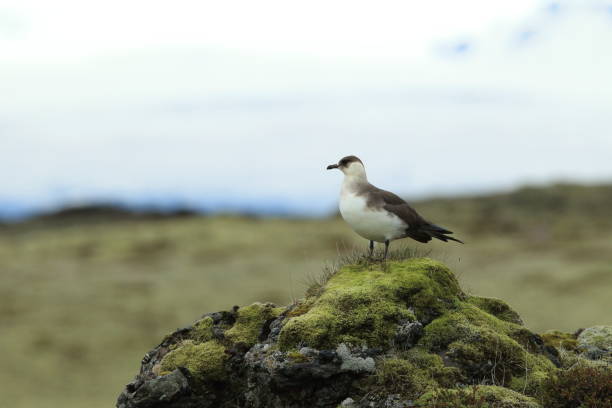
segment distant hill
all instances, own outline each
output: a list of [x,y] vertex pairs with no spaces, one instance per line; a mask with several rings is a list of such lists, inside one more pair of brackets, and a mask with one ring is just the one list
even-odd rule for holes
[[93,205],[74,206],[66,207],[59,210],[40,214],[32,217],[24,222],[29,223],[52,225],[99,222],[117,221],[134,220],[150,220],[186,217],[198,215],[195,211],[188,209],[174,209],[170,211],[164,211],[153,209],[137,209],[115,204],[107,204],[102,203]]
[[[493,233],[498,234],[517,234],[546,239],[553,237],[568,239],[597,234],[599,230],[612,228],[612,184],[594,185],[584,185],[564,183],[545,186],[528,186],[510,192],[486,194],[461,197],[444,197],[421,200],[408,200],[424,217],[445,226],[478,235]],[[167,219],[203,215],[195,210],[184,208],[177,208],[167,211],[152,209],[132,208],[116,204],[100,203],[91,205],[67,207],[57,211],[40,214],[23,221],[23,223],[48,226],[84,223],[135,220],[148,220]],[[241,216],[254,216],[250,214],[235,214]]]
[[585,234],[597,234],[599,230],[612,228],[612,184],[590,186],[574,184],[555,184],[542,187],[524,187],[511,192],[455,198],[439,198],[413,202],[414,206],[427,217],[437,220],[446,220],[474,234],[493,233],[523,233],[545,235],[552,235],[564,238],[576,237]]

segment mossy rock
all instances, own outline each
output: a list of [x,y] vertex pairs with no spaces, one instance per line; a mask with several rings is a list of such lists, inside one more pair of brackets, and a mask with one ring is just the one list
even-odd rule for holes
[[461,371],[474,381],[484,378],[495,384],[507,384],[515,390],[525,391],[529,394],[537,394],[540,384],[557,367],[544,355],[538,352],[540,338],[523,327],[516,324],[501,320],[470,303],[462,302],[458,307],[435,320],[425,327],[424,334],[419,342],[420,346],[443,355],[448,363],[460,367]]
[[190,337],[197,342],[205,342],[211,340],[213,337],[213,330],[212,330],[214,323],[212,318],[207,316],[199,320],[193,325],[190,333]]
[[544,343],[541,338],[524,327],[518,314],[501,300],[463,294],[453,274],[444,265],[429,259],[414,259],[407,261],[375,265],[369,269],[359,265],[345,266],[332,276],[316,298],[311,298],[302,303],[309,306],[298,314],[288,316],[280,335],[278,344],[281,350],[290,350],[305,346],[322,349],[332,349],[342,342],[387,350],[394,356],[402,351],[394,341],[400,321],[423,321],[424,329],[415,349],[429,358],[429,365],[419,370],[407,357],[381,359],[377,372],[377,386],[389,385],[388,392],[396,392],[397,384],[405,383],[404,394],[415,396],[409,390],[451,386],[461,382],[470,383],[485,381],[491,384],[501,384],[529,395],[538,395],[542,382],[557,369],[544,353]]
[[194,378],[205,381],[220,381],[225,379],[227,375],[224,364],[228,357],[224,346],[215,340],[197,344],[190,340],[185,340],[181,345],[164,356],[161,362],[161,372],[170,372],[180,367],[184,367],[192,374]]
[[536,400],[504,387],[498,386],[477,385],[459,389],[440,389],[427,393],[420,397],[416,403],[417,407],[467,407],[490,408],[543,408]]
[[467,300],[469,302],[502,320],[520,325],[524,324],[518,313],[511,308],[508,304],[501,300],[496,298],[489,298],[477,296],[469,296]]
[[310,347],[333,349],[341,343],[363,344],[372,347],[388,347],[394,337],[398,322],[402,320],[428,320],[443,313],[457,301],[462,294],[454,275],[441,263],[428,259],[415,259],[408,262],[388,262],[384,264],[373,264],[369,269],[355,265],[345,266],[330,279],[312,305],[305,313],[288,319],[280,333],[279,344],[281,350],[288,350],[304,344]]
[[[501,300],[463,294],[453,273],[441,263],[425,258],[370,263],[359,259],[357,264],[343,266],[307,297],[287,307],[258,303],[224,312],[208,314],[192,326],[169,335],[152,354],[152,360],[144,363],[141,378],[144,382],[173,373],[186,375],[190,389],[181,398],[192,398],[184,405],[226,408],[240,406],[281,408],[287,406],[315,408],[335,407],[346,399],[353,399],[355,408],[401,406],[417,402],[423,407],[537,408],[547,386],[571,359],[561,357],[562,369],[557,368],[549,357],[559,363],[550,346],[558,347],[561,353],[571,353],[563,346],[569,339],[565,334],[550,332],[541,337],[524,327],[518,314]],[[590,331],[591,349],[606,350],[605,330]],[[137,406],[130,390],[124,397],[129,403],[121,408],[149,408]],[[572,353],[573,358],[587,361],[578,353]]]
[[586,357],[594,360],[599,359],[603,359],[611,363],[612,363],[612,326],[599,325],[588,328],[579,333],[577,340],[577,348]]
[[244,307],[238,309],[235,324],[225,332],[225,337],[233,343],[240,343],[248,347],[253,346],[257,341],[263,327],[265,323],[277,317],[285,309],[272,304],[253,303],[252,305]]
[[[168,345],[170,351],[164,356],[158,369],[160,373],[168,373],[177,368],[182,367],[186,368],[196,379],[206,381],[220,381],[225,379],[227,374],[225,365],[229,349],[237,345],[246,350],[256,343],[265,323],[275,319],[285,309],[272,304],[255,303],[251,305],[236,309],[233,313],[225,312],[220,314],[230,320],[218,323],[221,333],[216,340],[214,330],[215,322],[211,316],[206,316],[196,322],[187,330],[186,334],[178,337],[184,340]],[[166,339],[173,339],[172,335]]]
[[447,367],[440,356],[429,352],[421,348],[414,348],[408,351],[386,356],[377,361],[375,376],[365,381],[365,388],[369,393],[376,392],[387,395],[392,394],[397,394],[409,399],[417,398],[425,392],[443,387],[453,387],[464,379],[457,367]]

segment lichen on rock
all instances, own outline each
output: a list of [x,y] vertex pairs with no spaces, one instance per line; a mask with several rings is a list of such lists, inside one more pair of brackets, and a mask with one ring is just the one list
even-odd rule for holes
[[565,369],[570,369],[578,366],[595,368],[612,369],[612,326],[599,325],[585,329],[581,329],[574,333],[567,333],[551,330],[544,333],[542,337],[546,345],[556,349],[559,355],[560,366]]
[[606,359],[612,363],[612,326],[599,325],[581,331],[577,338],[577,347],[587,358],[594,359]]
[[362,357],[353,355],[346,344],[342,343],[336,348],[336,353],[342,362],[340,368],[340,369],[344,371],[361,372],[375,372],[375,363],[373,357]]
[[476,398],[488,407],[505,408],[539,408],[543,390],[550,388],[551,380],[576,362],[587,361],[598,370],[603,368],[611,346],[608,328],[585,329],[577,339],[574,335],[575,350],[563,346],[572,344],[565,334],[547,333],[541,337],[524,327],[518,314],[501,300],[467,295],[461,290],[455,277],[447,267],[431,259],[415,258],[384,263],[360,261],[342,267],[308,296],[286,307],[260,303],[206,315],[192,325],[166,336],[158,347],[147,353],[138,376],[125,389],[118,401],[118,408],[239,407],[262,408],[324,408],[342,406],[364,408],[451,406],[456,405],[427,405],[434,401],[464,403]]

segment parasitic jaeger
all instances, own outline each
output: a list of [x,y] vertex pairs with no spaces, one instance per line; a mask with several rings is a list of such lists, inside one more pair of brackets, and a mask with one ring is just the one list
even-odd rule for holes
[[386,259],[390,241],[409,237],[419,242],[426,243],[435,238],[445,242],[449,240],[464,243],[458,239],[448,236],[453,232],[431,223],[422,217],[402,199],[394,193],[380,189],[369,183],[367,179],[365,168],[361,160],[355,156],[346,156],[337,163],[327,166],[327,170],[338,169],[345,173],[340,196],[339,209],[343,218],[356,233],[370,241],[370,256],[372,256],[375,242],[385,243],[384,259]]

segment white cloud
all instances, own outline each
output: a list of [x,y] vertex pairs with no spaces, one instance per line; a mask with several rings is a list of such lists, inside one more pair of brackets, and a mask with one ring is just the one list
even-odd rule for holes
[[436,0],[428,2],[385,0],[374,3],[367,1],[332,1],[316,0],[305,2],[276,0],[248,1],[186,1],[164,2],[109,0],[104,2],[69,0],[46,1],[14,0],[12,7],[28,18],[30,29],[28,37],[11,47],[1,58],[31,58],[60,59],[68,57],[91,56],[125,50],[168,45],[185,45],[226,48],[252,52],[305,54],[309,55],[394,56],[423,56],[432,40],[462,33],[479,33],[495,24],[507,23],[530,12],[533,8],[533,1],[494,2],[483,0],[468,0],[457,2]]

